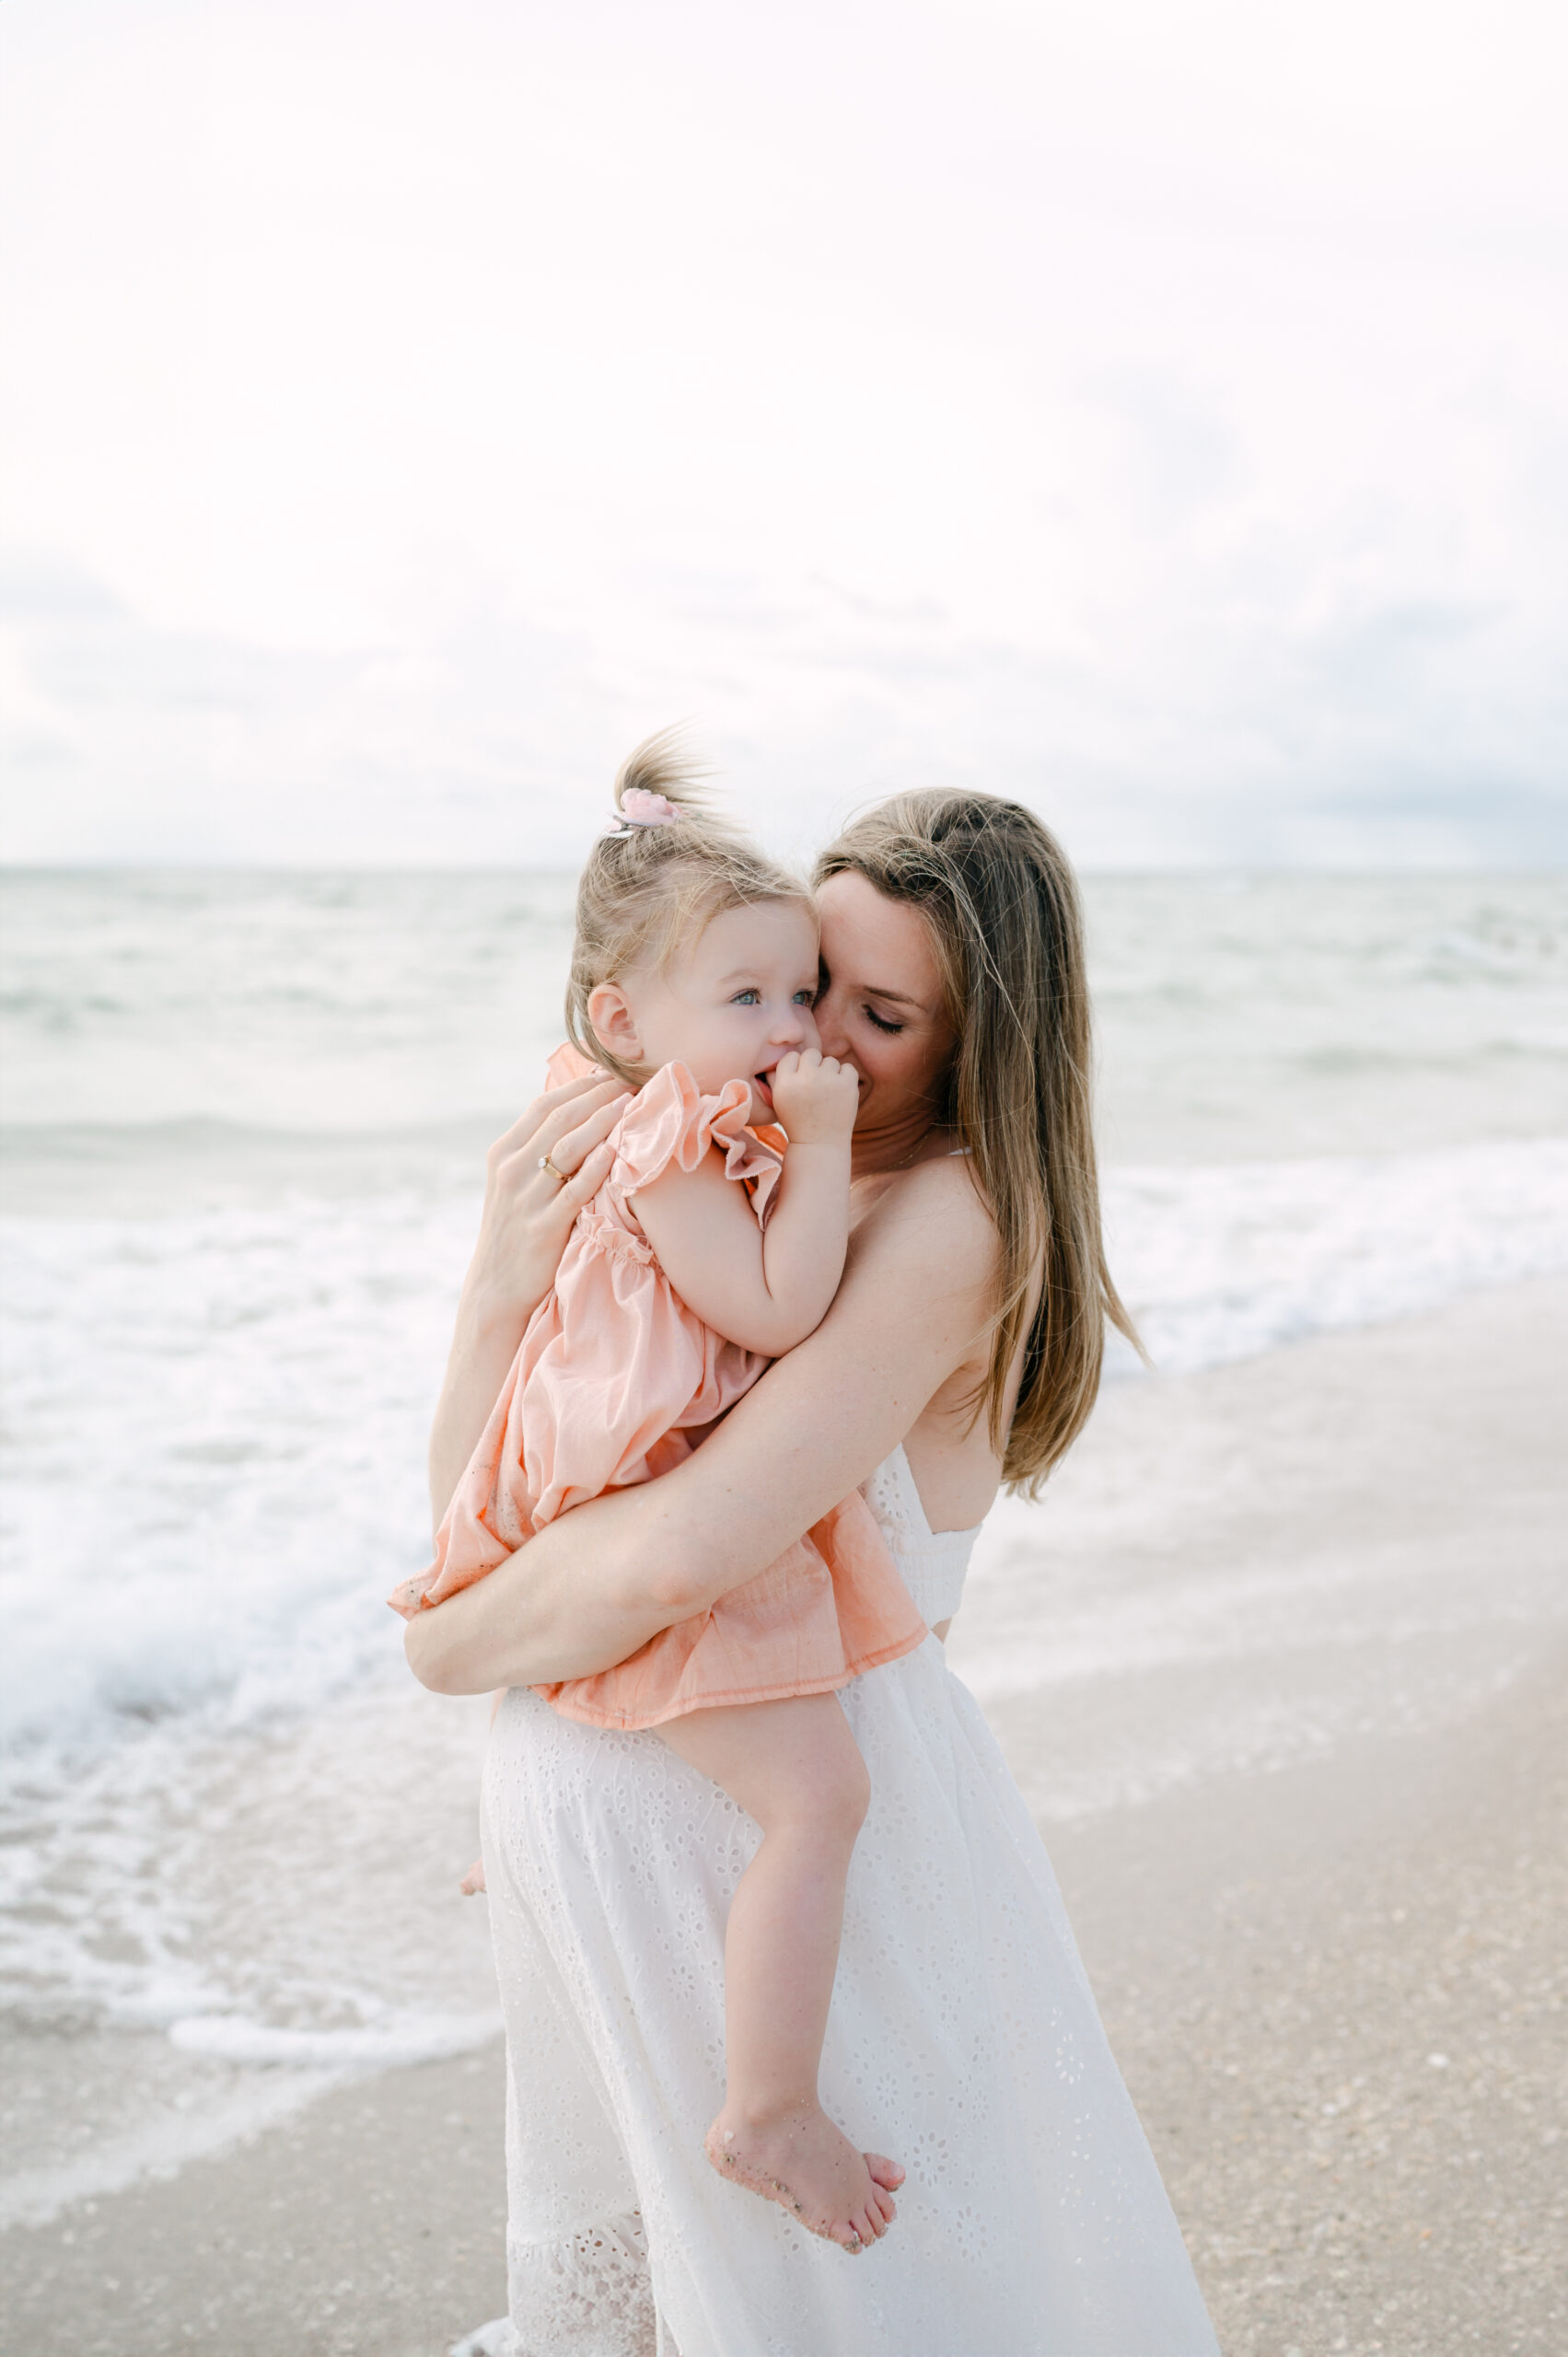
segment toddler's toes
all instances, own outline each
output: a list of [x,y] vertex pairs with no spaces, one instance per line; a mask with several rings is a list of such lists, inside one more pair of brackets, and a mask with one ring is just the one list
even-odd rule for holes
[[896,2191],[904,2180],[906,2172],[900,2164],[882,2155],[867,2152],[864,2156],[870,2175],[875,2184],[888,2191]]
[[460,1879],[459,1888],[465,1896],[487,1895],[487,1887],[482,1858],[474,1862]]
[[897,2207],[892,2196],[878,2188],[874,2190],[871,2206],[881,2221],[884,2229],[895,2220],[897,2215]]

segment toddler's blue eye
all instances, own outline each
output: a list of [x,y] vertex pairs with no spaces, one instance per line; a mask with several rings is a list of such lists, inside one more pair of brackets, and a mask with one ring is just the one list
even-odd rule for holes
[[760,1004],[760,993],[754,988],[749,988],[736,994],[733,1004]]
[[816,993],[811,989],[804,989],[794,993],[794,1003],[810,1007],[814,1003]]

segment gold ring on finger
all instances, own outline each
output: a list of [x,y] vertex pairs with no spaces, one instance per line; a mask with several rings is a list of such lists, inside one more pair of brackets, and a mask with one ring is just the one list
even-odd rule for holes
[[548,1154],[543,1154],[538,1159],[537,1167],[540,1170],[548,1172],[563,1187],[567,1182],[567,1174],[562,1173],[552,1161]]

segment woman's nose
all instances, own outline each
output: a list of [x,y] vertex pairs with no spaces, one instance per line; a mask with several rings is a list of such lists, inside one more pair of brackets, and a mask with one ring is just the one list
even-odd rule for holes
[[811,1011],[818,1046],[823,1054],[842,1058],[846,1051],[844,1038],[835,1002],[834,992],[830,988],[820,992]]

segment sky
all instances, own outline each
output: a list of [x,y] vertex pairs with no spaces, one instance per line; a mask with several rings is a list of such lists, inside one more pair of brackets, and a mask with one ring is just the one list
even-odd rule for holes
[[703,0],[8,0],[0,20],[0,668],[6,859],[21,863],[571,865],[599,822],[618,761],[644,734],[680,719],[740,813],[779,849],[803,851],[851,808],[904,784],[964,784],[1028,800],[1087,866],[1568,865],[1568,20],[1555,2],[1091,0],[797,0],[787,9]]

